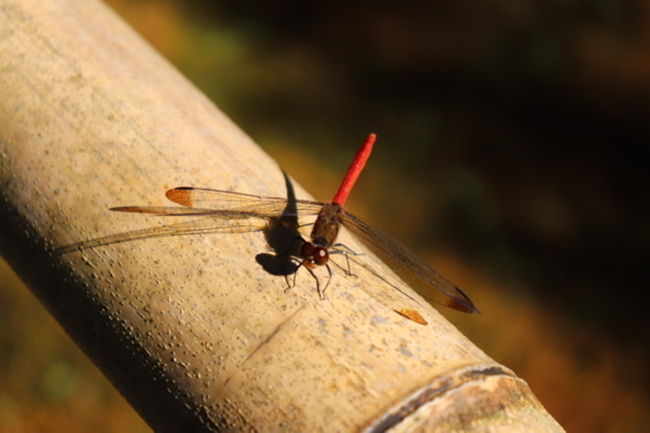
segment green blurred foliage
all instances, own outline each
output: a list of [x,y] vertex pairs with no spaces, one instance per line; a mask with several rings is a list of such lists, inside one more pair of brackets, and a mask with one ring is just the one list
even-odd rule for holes
[[[569,432],[639,432],[649,423],[649,338],[641,296],[648,282],[648,173],[645,155],[649,136],[650,92],[650,8],[644,1],[600,0],[541,1],[341,2],[256,1],[214,2],[159,0],[110,0],[112,6],[317,197],[327,201],[356,147],[370,130],[380,134],[375,156],[349,204],[354,211],[409,243],[470,293],[484,313],[480,318],[448,314],[486,352],[524,377],[542,402]],[[2,383],[9,383],[0,394],[0,416],[14,421],[72,413],[56,430],[66,430],[71,419],[92,423],[104,417],[135,423],[126,431],[139,431],[143,428],[109,387],[52,324],[14,282],[7,286],[3,277],[1,312],[5,332],[0,334]],[[89,392],[108,412],[81,401]]]

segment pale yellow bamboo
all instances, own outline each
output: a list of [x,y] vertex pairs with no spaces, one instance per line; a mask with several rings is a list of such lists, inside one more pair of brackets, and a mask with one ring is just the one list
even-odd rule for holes
[[[77,342],[156,431],[257,431],[261,432],[376,431],[562,431],[532,395],[526,384],[470,343],[433,309],[406,299],[361,268],[356,279],[337,274],[328,289],[327,299],[320,300],[307,273],[299,274],[297,287],[284,294],[284,280],[263,271],[253,257],[267,248],[260,233],[161,238],[110,245],[59,256],[52,247],[161,222],[155,217],[107,212],[108,207],[123,205],[166,205],[163,192],[172,186],[189,185],[281,196],[286,194],[280,168],[225,116],[113,14],[96,0],[1,0],[0,7],[0,245],[3,255]],[[394,308],[414,308],[430,323],[424,327],[395,313]],[[344,234],[343,241],[363,251]]]

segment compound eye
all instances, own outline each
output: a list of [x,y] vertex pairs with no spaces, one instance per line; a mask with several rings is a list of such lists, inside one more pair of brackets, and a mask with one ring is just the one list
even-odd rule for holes
[[317,265],[322,265],[328,262],[329,256],[327,249],[323,247],[315,247],[313,251],[313,262]]

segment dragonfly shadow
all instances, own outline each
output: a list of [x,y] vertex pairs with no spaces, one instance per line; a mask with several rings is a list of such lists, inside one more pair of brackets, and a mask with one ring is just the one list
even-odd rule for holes
[[301,265],[297,258],[300,254],[300,250],[305,241],[299,231],[297,204],[294,188],[287,174],[283,171],[287,193],[287,202],[285,208],[279,216],[270,218],[267,226],[262,230],[268,245],[274,253],[263,253],[257,254],[255,258],[265,271],[273,275],[286,277],[290,275],[295,274]]

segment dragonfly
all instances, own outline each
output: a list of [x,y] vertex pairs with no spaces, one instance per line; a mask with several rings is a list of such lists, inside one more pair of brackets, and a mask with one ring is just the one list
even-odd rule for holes
[[[178,223],[120,233],[60,247],[57,252],[63,254],[78,250],[146,238],[219,233],[239,233],[265,230],[272,220],[278,222],[278,216],[293,218],[311,216],[316,216],[309,240],[305,240],[299,234],[286,254],[298,263],[288,272],[297,272],[300,267],[306,268],[317,281],[317,290],[322,298],[332,276],[330,265],[330,254],[357,255],[354,251],[337,242],[340,226],[345,227],[369,250],[387,265],[399,277],[430,302],[466,313],[479,313],[478,309],[465,292],[417,257],[403,245],[385,233],[369,225],[343,208],[371,153],[376,139],[376,134],[370,134],[355,157],[332,201],[327,203],[317,201],[296,199],[289,205],[286,198],[259,195],[215,189],[183,186],[166,191],[166,198],[180,206],[125,206],[109,208],[113,211],[165,216],[206,217]],[[322,290],[312,269],[326,267],[330,280]],[[415,310],[403,309],[395,311],[411,320]]]

